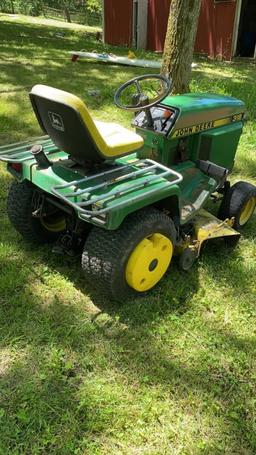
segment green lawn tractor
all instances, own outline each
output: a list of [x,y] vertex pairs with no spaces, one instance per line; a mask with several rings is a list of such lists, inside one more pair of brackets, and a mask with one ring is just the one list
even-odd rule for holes
[[[198,257],[205,241],[221,237],[229,245],[235,245],[239,238],[241,228],[252,218],[256,203],[256,186],[240,181],[231,186],[228,179],[233,167],[236,152],[244,121],[245,106],[242,101],[230,97],[206,94],[189,94],[170,96],[171,82],[160,75],[147,75],[135,78],[122,85],[115,94],[115,103],[119,108],[136,112],[132,124],[136,132],[131,131],[116,124],[93,120],[85,105],[78,97],[63,91],[43,85],[35,85],[30,94],[31,103],[38,121],[45,135],[25,142],[2,146],[0,150],[0,159],[8,163],[8,169],[15,179],[9,190],[7,208],[10,221],[17,231],[29,242],[54,242],[53,251],[74,257],[80,254],[82,267],[87,278],[107,293],[118,299],[123,299],[141,294],[153,288],[164,276],[174,255],[178,256],[181,269],[187,271]],[[210,198],[220,203],[217,217],[205,210]]]

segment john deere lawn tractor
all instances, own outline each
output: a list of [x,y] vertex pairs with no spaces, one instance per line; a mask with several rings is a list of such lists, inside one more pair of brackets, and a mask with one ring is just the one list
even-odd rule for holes
[[[82,269],[89,280],[116,298],[122,299],[142,294],[155,286],[166,273],[174,254],[178,256],[181,269],[188,270],[199,255],[204,241],[222,237],[227,245],[235,245],[239,239],[240,231],[252,217],[256,203],[256,186],[240,181],[231,186],[228,179],[232,170],[239,140],[243,127],[245,108],[243,101],[230,97],[206,94],[187,94],[170,97],[171,82],[160,75],[147,75],[135,78],[122,85],[115,94],[115,103],[119,108],[135,112],[132,123],[136,133],[116,124],[93,120],[85,105],[78,97],[63,91],[43,85],[35,85],[30,94],[31,103],[40,126],[45,135],[25,142],[0,147],[0,159],[8,163],[8,169],[15,179],[9,190],[7,209],[10,221],[17,231],[29,242],[54,242],[53,251],[71,256],[81,255]],[[209,205],[209,198],[220,203],[217,217],[205,210]]]

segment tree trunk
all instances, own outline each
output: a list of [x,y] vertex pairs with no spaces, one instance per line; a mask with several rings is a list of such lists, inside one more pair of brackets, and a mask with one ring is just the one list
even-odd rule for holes
[[196,36],[198,20],[200,11],[201,0],[172,0],[171,3],[166,37],[165,42],[163,61],[161,72],[161,74],[171,79],[173,83],[172,93],[183,93],[189,91],[189,85],[193,55],[194,45]]
[[15,14],[14,6],[13,1],[14,0],[11,0],[11,10],[12,14]]
[[64,11],[65,17],[67,21],[67,22],[71,23],[71,19],[68,7],[66,6],[64,6]]

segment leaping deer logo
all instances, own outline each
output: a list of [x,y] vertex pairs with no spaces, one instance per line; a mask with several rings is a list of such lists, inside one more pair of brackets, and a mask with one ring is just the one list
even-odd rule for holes
[[48,114],[51,124],[53,128],[58,130],[60,131],[64,131],[64,125],[63,120],[60,114],[59,114],[52,112],[48,112]]

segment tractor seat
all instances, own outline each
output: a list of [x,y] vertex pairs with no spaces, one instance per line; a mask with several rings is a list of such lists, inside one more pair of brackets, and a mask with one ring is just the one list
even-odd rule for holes
[[93,120],[85,104],[77,97],[67,92],[44,85],[35,85],[30,93],[30,97],[33,108],[39,123],[43,131],[48,134],[56,146],[67,153],[77,162],[82,165],[116,158],[128,154],[137,150],[142,147],[144,142],[142,137],[131,131],[114,123],[107,123]]

